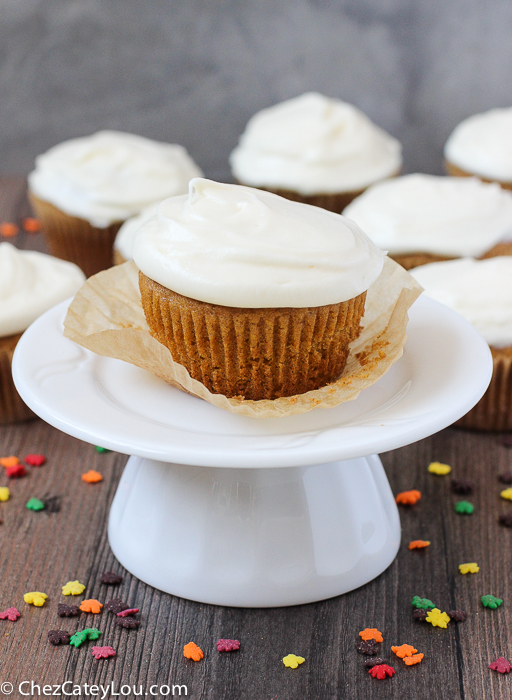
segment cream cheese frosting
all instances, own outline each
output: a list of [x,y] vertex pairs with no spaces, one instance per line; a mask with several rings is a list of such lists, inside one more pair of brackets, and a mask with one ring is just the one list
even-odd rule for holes
[[290,201],[271,193],[242,186],[222,184],[197,177],[190,182],[188,195],[169,198],[160,204],[157,215],[138,230],[133,241],[133,259],[140,270],[151,279],[182,295],[213,304],[243,308],[314,307],[346,301],[365,291],[377,278],[382,270],[384,254],[355,224],[342,216],[316,207]]
[[19,250],[9,243],[0,243],[0,338],[24,331],[36,318],[56,304],[74,295],[86,280],[83,272],[74,264],[39,252]]
[[94,226],[104,228],[117,221],[123,221],[137,214],[144,208],[170,196],[186,193],[190,179],[203,174],[182,146],[158,142],[132,134],[114,131],[101,131],[90,136],[72,139],[55,146],[36,158],[35,168],[28,176],[29,188],[36,197],[49,202],[68,214],[88,220]]
[[423,287],[426,295],[452,308],[473,324],[490,345],[497,348],[512,345],[512,256],[503,256],[480,260],[470,258],[462,258],[457,260],[433,263],[415,268],[409,272]]
[[305,195],[340,192],[357,191],[379,180],[395,174],[401,169],[401,146],[399,142],[376,125],[363,113],[351,104],[311,92],[262,110],[251,118],[230,158],[233,174],[240,182],[253,186],[289,189]]
[[357,223],[377,245],[393,254],[420,252],[458,257],[467,256],[478,257],[500,241],[512,239],[512,195],[495,183],[484,183],[476,178],[462,178],[412,174],[375,184],[346,207],[343,214]]
[[119,251],[123,258],[127,261],[132,259],[132,246],[134,237],[136,233],[143,225],[157,214],[159,203],[146,208],[138,215],[130,218],[121,226],[116,236],[114,243],[114,248]]
[[466,171],[479,175],[488,179],[511,183],[512,179],[512,107],[491,110],[484,113],[474,115],[462,121],[455,129],[446,142],[444,152],[446,160]]

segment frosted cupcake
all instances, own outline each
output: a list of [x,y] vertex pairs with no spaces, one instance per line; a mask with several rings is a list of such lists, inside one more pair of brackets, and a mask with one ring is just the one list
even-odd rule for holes
[[494,109],[484,113],[474,115],[462,121],[451,134],[445,145],[444,153],[447,172],[451,175],[458,176],[466,176],[475,175],[486,181],[496,181],[505,189],[512,190],[512,107],[500,109]]
[[234,177],[242,184],[269,190],[289,199],[318,206],[340,214],[348,203],[373,183],[397,174],[401,168],[401,147],[399,142],[373,123],[353,105],[315,93],[307,93],[258,112],[250,119],[238,145],[231,154],[230,161]]
[[74,295],[86,280],[81,270],[75,265],[35,251],[20,251],[9,243],[0,243],[0,424],[24,420],[34,416],[18,395],[13,382],[11,370],[11,362],[15,347],[22,333],[36,318],[56,304]]
[[493,373],[490,385],[480,402],[456,424],[462,427],[486,430],[512,430],[512,256],[502,256],[479,261],[469,258],[431,264],[415,268],[411,274],[424,287],[426,295],[452,308],[472,323],[489,344],[493,358]]
[[133,238],[142,225],[146,223],[157,214],[159,203],[146,207],[139,215],[132,217],[122,224],[116,236],[114,243],[114,264],[121,264],[133,259],[132,252]]
[[170,198],[160,204],[157,215],[139,230],[133,242],[133,258],[139,270],[142,303],[151,334],[169,349],[174,360],[184,366],[192,377],[205,385],[211,392],[257,400],[300,394],[333,381],[342,373],[352,341],[359,335],[367,288],[376,280],[382,270],[384,254],[365,235],[357,225],[332,212],[289,201],[271,193],[245,187],[193,179],[187,196]]
[[372,186],[345,209],[343,214],[357,223],[379,247],[389,252],[390,257],[408,269],[432,262],[467,256],[478,257],[512,253],[512,194],[503,190],[496,184],[487,184],[475,178],[458,178],[413,174],[386,181]]
[[122,222],[138,214],[145,208],[170,196],[185,193],[190,179],[203,174],[182,146],[153,141],[131,134],[113,131],[101,131],[93,135],[69,140],[54,147],[36,158],[35,168],[28,177],[29,197],[36,214],[41,220],[50,250],[55,256],[77,263],[88,276],[112,265],[113,242]]

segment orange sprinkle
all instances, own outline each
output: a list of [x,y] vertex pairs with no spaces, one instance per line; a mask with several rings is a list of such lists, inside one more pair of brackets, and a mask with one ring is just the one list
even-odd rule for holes
[[407,657],[403,659],[406,665],[414,665],[420,663],[424,657],[424,653],[418,653],[420,654],[413,655],[409,657]]
[[414,540],[409,543],[409,550],[418,549],[422,549],[427,547],[431,545],[430,541],[418,540]]
[[374,628],[367,628],[359,633],[359,635],[365,642],[371,639],[375,639],[375,641],[379,643],[383,641],[383,637],[381,632]]
[[81,479],[82,477],[82,480],[88,483],[95,483],[99,482],[103,480],[103,476],[98,472],[94,470],[90,470],[86,473],[82,474]]
[[0,224],[0,235],[4,237],[11,237],[15,236],[18,232],[19,228],[16,224],[9,222],[4,222]]
[[41,230],[41,223],[38,219],[30,217],[22,219],[22,226],[24,230],[31,233],[35,233]]
[[413,505],[417,503],[421,497],[421,492],[417,490],[408,490],[410,491],[405,491],[398,494],[395,499],[397,504],[408,505]]
[[203,657],[203,652],[194,642],[190,642],[184,646],[184,654],[185,658],[191,659],[195,661],[200,661]]
[[81,611],[93,613],[100,613],[103,606],[98,600],[94,599],[83,600],[79,607]]
[[0,458],[0,465],[6,468],[10,468],[11,467],[19,465],[19,461],[18,457],[14,456],[10,455],[12,456],[4,457]]
[[392,646],[391,649],[399,658],[403,659],[406,657],[411,657],[419,651],[412,646],[408,644],[404,644],[400,646]]

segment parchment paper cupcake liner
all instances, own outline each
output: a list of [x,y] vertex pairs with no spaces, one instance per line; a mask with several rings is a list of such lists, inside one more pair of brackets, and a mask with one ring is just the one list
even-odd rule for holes
[[66,214],[48,202],[42,200],[29,192],[29,199],[36,215],[42,221],[42,229],[49,248],[52,255],[74,263],[82,269],[87,277],[113,266],[113,244],[118,231],[123,222],[116,222],[105,228],[98,228],[93,226],[86,220]]
[[407,311],[422,291],[420,285],[400,266],[386,257],[382,274],[368,290],[362,332],[351,345],[347,364],[340,378],[324,387],[302,394],[270,400],[252,401],[213,394],[201,383],[191,378],[183,366],[174,361],[169,350],[150,335],[141,305],[137,267],[131,262],[116,266],[89,279],[77,294],[70,306],[65,321],[65,336],[97,354],[124,360],[150,372],[178,388],[228,411],[254,417],[278,417],[306,412],[319,407],[327,408],[357,398],[361,390],[372,385],[401,357],[406,339]]
[[12,376],[12,359],[16,345],[22,334],[17,334],[11,336],[0,338],[0,424],[8,424],[32,419],[36,417],[34,413],[28,408],[19,395],[15,387]]

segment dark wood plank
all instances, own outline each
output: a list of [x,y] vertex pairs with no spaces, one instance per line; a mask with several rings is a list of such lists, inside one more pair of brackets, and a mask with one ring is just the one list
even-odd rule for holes
[[[360,589],[331,600],[292,608],[249,610],[203,605],[174,597],[151,588],[125,572],[122,587],[103,587],[98,579],[105,570],[123,571],[109,549],[106,531],[108,510],[127,457],[114,453],[98,454],[94,448],[54,429],[38,419],[27,423],[0,428],[0,456],[41,452],[49,456],[46,466],[30,469],[26,478],[9,482],[13,497],[0,505],[0,608],[16,605],[23,615],[16,623],[0,620],[0,681],[35,680],[41,687],[46,683],[106,684],[142,686],[145,693],[151,684],[185,684],[194,700],[289,699],[397,700],[415,698],[477,700],[504,700],[510,698],[512,679],[487,670],[488,663],[501,655],[508,656],[512,647],[511,531],[497,524],[498,513],[512,512],[512,504],[501,500],[497,473],[512,468],[512,451],[499,444],[497,436],[447,429],[432,437],[382,456],[394,493],[416,487],[422,491],[422,500],[412,508],[401,508],[403,539],[398,557],[384,574]],[[105,601],[117,595],[141,609],[142,626],[137,632],[117,628],[110,613],[61,620],[56,614],[57,602],[71,602],[59,593],[63,584],[76,578],[87,585],[86,595]],[[355,649],[358,632],[366,626],[379,628],[384,634],[383,655],[397,671],[394,678],[379,682],[370,677]],[[57,628],[74,631],[93,624],[103,631],[101,642],[117,648],[118,656],[107,661],[94,661],[89,646],[54,648],[47,643],[47,630]],[[444,611],[457,606],[470,613],[467,622],[443,630],[412,621],[410,600],[414,594],[432,598]],[[448,462],[457,477],[467,476],[476,482],[475,494],[469,498],[476,506],[473,516],[457,516],[452,507],[461,497],[451,494],[449,477],[435,477],[426,471],[430,461]],[[23,181],[0,182],[0,220],[17,220],[25,206]],[[413,643],[426,657],[420,666],[408,668],[389,651],[392,644]],[[24,508],[28,498],[60,496],[60,513],[34,513]],[[214,644],[219,637],[239,637],[243,646],[237,654],[217,654]],[[193,639],[205,650],[205,659],[199,664],[183,659],[182,646]],[[30,590],[42,590],[50,596],[43,609],[25,605],[22,594]],[[281,657],[291,652],[305,656],[306,662],[295,672],[282,666]],[[504,607],[494,611],[482,608],[480,597],[489,592],[504,599]],[[80,474],[92,468],[104,474],[104,481],[93,486],[81,482]],[[459,575],[458,564],[476,560],[481,568],[477,575]],[[421,538],[432,541],[427,551],[408,551],[409,540]],[[39,235],[14,240],[17,245],[41,246]],[[0,486],[9,484],[2,472]]]

